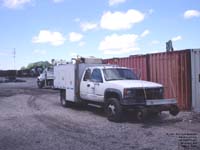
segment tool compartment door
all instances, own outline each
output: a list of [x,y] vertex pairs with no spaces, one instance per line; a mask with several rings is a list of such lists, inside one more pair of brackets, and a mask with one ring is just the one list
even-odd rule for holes
[[65,77],[66,83],[66,100],[73,101],[75,101],[75,65],[71,64],[68,64],[65,71],[67,72],[67,76]]
[[56,66],[54,68],[54,73],[55,77],[54,82],[55,88],[64,89],[66,90],[66,100],[71,101],[75,101],[76,97],[75,99],[75,65],[73,64],[68,64],[64,65]]

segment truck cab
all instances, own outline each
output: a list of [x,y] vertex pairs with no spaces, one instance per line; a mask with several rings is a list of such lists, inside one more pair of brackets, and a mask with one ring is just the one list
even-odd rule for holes
[[49,68],[45,68],[41,74],[37,77],[37,84],[38,88],[49,87],[53,87],[54,74],[53,67],[47,67]]
[[[105,66],[103,67],[91,67],[86,69],[82,78],[80,85],[80,96],[83,100],[90,101],[94,101],[100,103],[104,103],[106,108],[107,114],[109,116],[109,120],[115,120],[113,121],[119,120],[116,118],[121,118],[122,110],[126,108],[129,109],[133,109],[140,110],[137,118],[145,116],[144,111],[155,111],[159,112],[163,110],[170,110],[171,105],[175,111],[175,108],[178,114],[176,103],[176,99],[163,99],[164,90],[163,86],[160,84],[147,81],[139,80],[136,74],[131,69],[122,67]],[[173,111],[170,112],[175,115]]]

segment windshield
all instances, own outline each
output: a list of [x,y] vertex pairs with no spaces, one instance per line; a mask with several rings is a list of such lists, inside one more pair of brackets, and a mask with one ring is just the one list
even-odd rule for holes
[[138,80],[138,78],[135,73],[131,70],[130,69],[116,68],[110,68],[108,69],[103,69],[104,77],[106,81],[115,80]]

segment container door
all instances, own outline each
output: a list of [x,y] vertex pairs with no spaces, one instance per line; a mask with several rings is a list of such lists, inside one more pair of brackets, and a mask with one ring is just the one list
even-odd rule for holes
[[191,53],[191,64],[192,80],[192,106],[194,111],[199,112],[200,112],[200,50],[192,50]]

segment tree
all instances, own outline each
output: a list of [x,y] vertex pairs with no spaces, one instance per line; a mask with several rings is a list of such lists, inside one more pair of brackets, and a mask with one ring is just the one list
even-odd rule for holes
[[25,70],[27,68],[24,66],[22,66],[20,70]]
[[21,70],[25,69],[29,69],[30,70],[34,68],[38,68],[39,67],[44,69],[45,68],[52,66],[52,64],[51,64],[47,61],[38,61],[40,62],[36,62],[28,64],[27,67],[22,67]]

